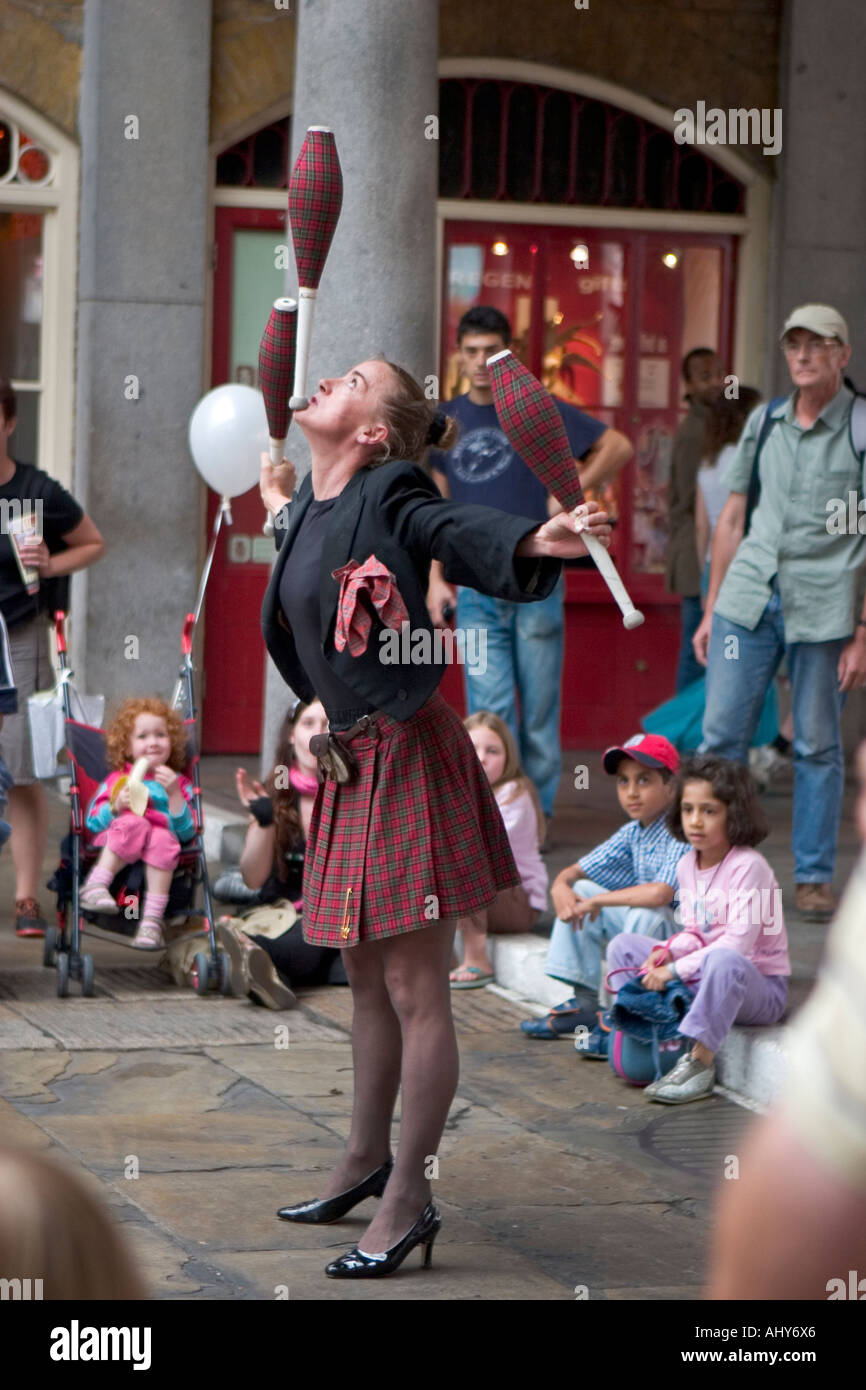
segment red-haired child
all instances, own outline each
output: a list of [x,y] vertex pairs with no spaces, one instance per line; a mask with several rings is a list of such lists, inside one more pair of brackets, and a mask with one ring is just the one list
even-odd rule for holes
[[[99,787],[88,809],[86,823],[102,851],[80,894],[81,905],[89,910],[110,914],[120,911],[109,889],[121,867],[142,860],[146,866],[146,888],[140,924],[131,944],[140,949],[160,949],[164,944],[164,917],[173,872],[178,862],[181,844],[192,838],[196,830],[191,809],[192,785],[180,772],[186,761],[186,740],[181,716],[158,697],[136,697],[125,700],[107,732],[107,752],[112,771]],[[129,781],[116,790],[116,784],[144,757],[149,764],[142,782],[149,798],[142,816],[131,810]]]

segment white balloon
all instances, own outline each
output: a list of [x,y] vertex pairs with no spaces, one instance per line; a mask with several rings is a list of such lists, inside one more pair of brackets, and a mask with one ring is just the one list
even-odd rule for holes
[[197,404],[189,422],[189,447],[197,470],[208,485],[218,493],[227,497],[236,497],[246,492],[258,483],[260,471],[260,453],[268,451],[269,437],[263,397],[261,392],[245,385],[232,383],[220,386],[207,393]]

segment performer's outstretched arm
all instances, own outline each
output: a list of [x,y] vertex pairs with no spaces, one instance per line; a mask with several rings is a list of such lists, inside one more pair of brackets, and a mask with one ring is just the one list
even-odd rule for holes
[[[440,560],[445,578],[451,583],[466,586],[495,597],[521,602],[548,596],[560,575],[560,559],[585,553],[571,513],[563,513],[542,526],[528,518],[514,516],[489,507],[456,503],[441,496],[427,473],[418,465],[405,465],[393,473],[377,501],[386,524],[399,544],[429,561]],[[603,539],[610,533],[605,514],[592,510],[593,529]]]

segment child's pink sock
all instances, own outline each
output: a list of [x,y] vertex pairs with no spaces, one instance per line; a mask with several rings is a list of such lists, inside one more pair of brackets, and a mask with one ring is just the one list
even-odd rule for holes
[[101,886],[110,887],[116,872],[106,867],[97,864],[86,879],[89,886]]
[[160,894],[148,891],[145,896],[141,920],[159,921],[163,918],[166,908],[169,894],[165,893]]

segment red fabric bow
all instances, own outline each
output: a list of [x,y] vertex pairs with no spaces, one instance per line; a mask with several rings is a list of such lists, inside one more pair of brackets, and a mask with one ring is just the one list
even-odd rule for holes
[[354,559],[331,574],[341,585],[338,602],[335,632],[335,647],[340,652],[348,645],[351,656],[357,657],[366,651],[372,624],[372,616],[364,604],[359,601],[361,593],[366,595],[384,625],[389,628],[399,629],[402,623],[409,620],[408,609],[397,587],[395,575],[372,554],[361,566]]

